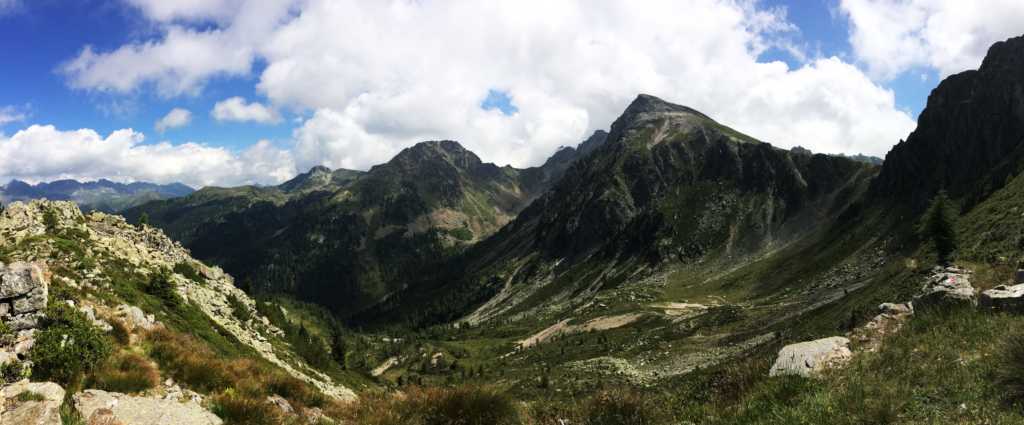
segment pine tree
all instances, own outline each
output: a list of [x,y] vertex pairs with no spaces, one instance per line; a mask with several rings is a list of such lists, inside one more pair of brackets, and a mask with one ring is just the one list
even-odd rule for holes
[[44,212],[42,221],[48,233],[53,233],[59,224],[58,218],[56,212],[52,206],[46,208]]
[[948,262],[955,248],[957,241],[955,229],[956,221],[956,215],[953,210],[945,190],[940,190],[923,216],[920,231],[923,237],[933,242],[940,262]]
[[143,212],[138,221],[138,227],[143,228],[143,229],[147,227],[148,223],[148,214]]
[[347,346],[346,342],[343,337],[340,329],[335,329],[332,340],[331,351],[332,358],[340,365],[341,365],[343,370],[347,370],[346,362]]
[[[253,292],[253,287],[251,279],[247,277],[244,281],[243,284],[242,289],[247,295],[252,296]],[[143,215],[145,218],[145,213]]]

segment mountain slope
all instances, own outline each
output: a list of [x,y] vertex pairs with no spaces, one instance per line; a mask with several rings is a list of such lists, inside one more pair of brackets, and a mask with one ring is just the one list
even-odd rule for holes
[[953,198],[965,197],[964,208],[969,208],[985,199],[1012,177],[1020,174],[1024,169],[1021,161],[1024,156],[1024,35],[995,43],[989,50],[979,69],[967,71],[947,77],[929,95],[927,105],[919,117],[917,129],[888,153],[879,176],[872,184],[869,196],[872,200],[896,196],[904,204],[920,212],[940,188],[945,188]]
[[574,162],[553,189],[530,205],[509,225],[442,268],[455,271],[420,278],[425,282],[411,287],[360,315],[357,320],[380,323],[396,321],[415,327],[454,320],[480,305],[484,305],[469,317],[470,322],[565,314],[592,304],[596,294],[676,263],[681,266],[687,276],[716,275],[772,254],[825,230],[845,212],[855,213],[861,196],[879,167],[839,157],[794,153],[775,148],[725,127],[699,112],[641,94],[613,125],[605,142],[583,160]]
[[[394,159],[364,172],[317,167],[277,187],[205,188],[190,196],[136,207],[123,213],[130,220],[136,220],[144,211],[152,224],[165,230],[200,258],[215,261],[233,274],[251,278],[259,288],[295,295],[301,299],[320,303],[343,315],[358,310],[407,285],[418,276],[497,230],[552,184],[578,155],[576,148],[564,148],[543,166],[522,170],[485,163],[454,141],[424,142],[402,151]],[[601,132],[579,146],[582,150],[591,150],[602,141]]]

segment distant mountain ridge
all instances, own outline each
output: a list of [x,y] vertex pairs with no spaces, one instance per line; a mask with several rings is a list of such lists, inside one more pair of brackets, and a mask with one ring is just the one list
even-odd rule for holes
[[193,193],[195,190],[181,183],[162,185],[144,182],[135,182],[127,184],[101,179],[97,181],[81,182],[70,179],[39,183],[34,185],[15,179],[0,187],[0,199],[4,204],[16,201],[28,202],[34,199],[62,200],[73,201],[86,211],[93,210],[106,213],[112,213],[153,200],[160,200],[183,196]]

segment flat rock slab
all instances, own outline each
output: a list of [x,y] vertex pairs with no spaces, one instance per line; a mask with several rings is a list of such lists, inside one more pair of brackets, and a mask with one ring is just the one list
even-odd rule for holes
[[979,307],[987,311],[1009,311],[1024,312],[1024,284],[1021,284],[1012,286],[1000,285],[990,290],[983,292],[979,298]]
[[65,395],[65,390],[58,384],[50,382],[40,382],[32,383],[25,379],[18,382],[4,386],[0,391],[3,391],[0,394],[7,398],[13,398],[23,391],[28,391],[42,395],[49,401],[56,401],[62,403]]
[[35,401],[29,401],[8,412],[4,412],[0,418],[0,424],[23,425],[61,425],[62,423],[59,412],[61,402],[48,400],[43,402]]
[[971,283],[972,279],[970,271],[959,267],[937,268],[926,276],[924,285],[919,295],[914,296],[912,303],[914,311],[920,311],[941,305],[954,305],[958,304],[974,306],[978,304],[976,292]]
[[175,400],[159,400],[130,396],[123,394],[90,389],[83,392],[77,393],[73,396],[75,408],[82,418],[90,418],[97,409],[109,409],[117,419],[127,424],[154,425],[188,424],[193,425],[219,425],[224,422],[217,416],[195,403],[188,402],[182,403]]
[[844,337],[831,337],[817,340],[788,345],[782,348],[776,361],[770,370],[770,376],[791,375],[810,376],[825,369],[839,367],[845,364],[852,356],[850,349],[850,340]]

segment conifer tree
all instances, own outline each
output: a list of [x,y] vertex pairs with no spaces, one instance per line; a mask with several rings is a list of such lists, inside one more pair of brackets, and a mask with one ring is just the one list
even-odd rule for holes
[[148,223],[148,214],[143,212],[138,221],[138,227],[143,228],[143,229],[147,227]]
[[52,206],[45,208],[42,221],[48,233],[53,233],[56,229],[59,224],[58,218],[56,212]]
[[946,190],[940,190],[923,216],[920,232],[927,239],[933,242],[940,262],[948,262],[956,246],[956,234],[955,230],[956,220],[956,215],[953,211]]

